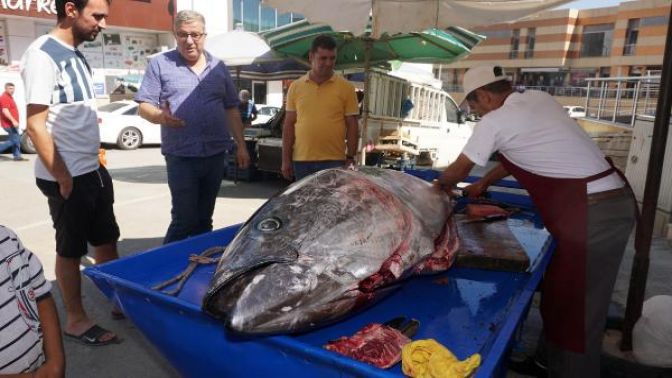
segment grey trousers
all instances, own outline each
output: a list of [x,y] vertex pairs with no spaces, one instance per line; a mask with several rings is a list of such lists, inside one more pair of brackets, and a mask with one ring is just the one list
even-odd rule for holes
[[605,323],[614,285],[622,258],[635,221],[637,209],[634,198],[631,194],[604,200],[588,206],[588,232],[586,264],[585,325],[586,344],[585,353],[581,354],[565,350],[549,342],[544,345],[548,366],[549,377],[595,378],[600,376],[600,360]]

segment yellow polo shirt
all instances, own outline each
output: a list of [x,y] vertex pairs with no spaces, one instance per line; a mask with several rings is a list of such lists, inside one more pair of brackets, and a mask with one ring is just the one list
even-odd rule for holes
[[312,161],[345,160],[346,150],[346,128],[345,117],[351,115],[358,115],[359,111],[354,86],[342,77],[335,74],[328,80],[319,85],[310,79],[308,73],[292,83],[288,91],[287,97],[286,110],[296,112],[297,116],[295,127],[295,141],[293,149],[293,161]]

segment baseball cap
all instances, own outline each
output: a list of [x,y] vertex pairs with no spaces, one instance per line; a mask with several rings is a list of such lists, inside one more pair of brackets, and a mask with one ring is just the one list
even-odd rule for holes
[[481,66],[477,66],[470,69],[465,73],[463,80],[463,85],[465,98],[473,91],[488,84],[502,80],[512,80],[507,76],[505,75],[501,66],[489,65],[483,65]]

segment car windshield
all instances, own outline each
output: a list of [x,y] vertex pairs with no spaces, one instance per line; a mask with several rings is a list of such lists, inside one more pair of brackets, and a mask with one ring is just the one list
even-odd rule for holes
[[113,112],[124,107],[128,105],[128,104],[120,102],[113,102],[99,107],[97,111],[106,112]]

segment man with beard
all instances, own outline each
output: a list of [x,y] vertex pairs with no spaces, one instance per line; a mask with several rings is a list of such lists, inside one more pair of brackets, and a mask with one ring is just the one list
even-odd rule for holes
[[97,325],[87,314],[83,307],[81,293],[80,259],[88,253],[87,242],[94,247],[94,257],[97,264],[118,258],[116,243],[120,233],[113,210],[114,195],[111,178],[106,169],[99,164],[98,153],[100,142],[91,70],[85,58],[76,47],[86,41],[93,41],[106,26],[110,0],[56,0],[57,26],[48,34],[40,37],[29,46],[22,59],[22,76],[25,83],[27,110],[27,131],[39,156],[35,163],[36,184],[47,198],[56,234],[56,278],[62,294],[66,312],[66,319],[63,331],[65,335],[86,345],[104,345],[119,341],[115,334]]

